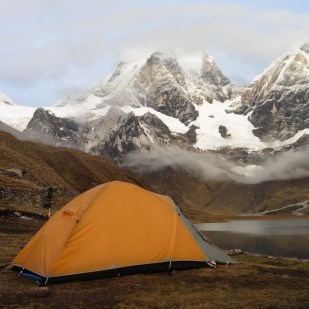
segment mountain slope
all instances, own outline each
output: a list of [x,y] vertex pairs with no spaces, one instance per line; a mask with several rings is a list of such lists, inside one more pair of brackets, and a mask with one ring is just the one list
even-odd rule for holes
[[20,131],[23,131],[26,127],[27,124],[31,118],[36,108],[32,107],[18,105],[14,103],[12,99],[4,93],[0,92],[0,120],[10,126]]
[[254,132],[257,136],[271,140],[285,140],[292,137],[299,131],[309,128],[309,42],[297,49],[288,53],[269,67],[266,71],[254,80],[242,95],[243,108],[252,113],[249,119],[256,128]]
[[11,134],[15,137],[20,140],[24,140],[28,139],[26,135],[10,126],[1,121],[0,122],[0,131],[6,132]]
[[[149,59],[139,59],[135,61],[127,62],[120,62],[114,73],[106,84],[100,84],[95,87],[90,95],[102,99],[95,104],[105,104],[117,106],[124,106],[129,105],[134,107],[143,106],[151,107],[163,114],[177,118],[182,122],[186,124],[196,119],[197,115],[193,104],[202,104],[204,100],[211,103],[215,100],[223,101],[228,98],[227,91],[224,87],[230,84],[228,79],[225,77],[217,66],[213,58],[205,54],[201,60],[199,68],[189,72],[183,69],[175,54],[168,51],[157,51],[150,55]],[[87,105],[89,96],[82,101]]]
[[150,150],[157,146],[164,147],[171,143],[170,130],[160,119],[151,113],[147,113],[141,116],[136,116],[132,113],[127,114],[117,108],[112,107],[104,118],[102,117],[90,123],[87,129],[84,129],[84,135],[87,142],[86,149],[90,152],[103,155],[113,161],[120,163],[125,155],[133,151],[136,151],[144,149]]
[[[220,153],[224,149],[241,148],[248,152],[272,148],[276,151],[284,151],[307,143],[309,131],[308,122],[308,43],[276,62],[252,83],[245,91],[231,84],[218,67],[214,59],[209,55],[205,54],[196,61],[194,66],[189,67],[183,57],[178,57],[170,52],[157,51],[147,57],[128,62],[120,62],[108,81],[100,83],[84,95],[66,99],[57,106],[49,108],[50,112],[40,109],[35,112],[25,131],[32,138],[57,145],[75,147],[91,153],[101,154],[118,163],[122,161],[124,156],[131,151],[148,150],[173,145],[184,147],[191,147],[198,151],[214,150]],[[2,102],[5,110],[11,109],[12,104]]]
[[30,139],[39,141],[44,142],[48,144],[53,144],[57,146],[66,146],[77,147],[77,134],[79,127],[77,123],[72,120],[58,117],[42,108],[38,108],[34,113],[32,118],[27,125],[26,129],[23,131]]
[[144,180],[157,191],[170,196],[181,206],[188,217],[192,216],[205,217],[205,214],[251,213],[280,208],[289,205],[309,200],[309,194],[308,190],[309,184],[309,178],[264,182],[256,184],[244,184],[231,181],[206,181],[180,168],[167,168],[156,172],[146,172],[142,174]]
[[[192,146],[198,150],[215,149],[226,146],[233,147],[246,147],[261,148],[266,147],[252,133],[253,126],[248,121],[246,116],[237,115],[225,112],[233,101],[225,101],[233,96],[233,86],[217,66],[214,59],[205,53],[199,60],[199,65],[193,69],[188,69],[184,64],[182,59],[177,59],[174,54],[167,52],[155,52],[146,59],[140,59],[130,62],[121,62],[107,83],[100,83],[87,94],[76,99],[70,98],[50,110],[58,119],[52,118],[51,114],[47,117],[41,117],[38,112],[35,113],[25,132],[37,138],[44,135],[42,140],[55,140],[58,145],[69,145],[67,141],[56,132],[55,124],[67,122],[69,118],[80,125],[75,137],[68,132],[69,139],[74,141],[79,149],[94,153],[102,154],[115,162],[121,162],[124,155],[132,151],[147,149],[148,150],[173,144],[184,146]],[[61,125],[61,130],[66,126]],[[220,134],[225,130],[226,134]]]
[[113,180],[119,180],[138,184],[143,187],[148,187],[137,176],[116,166],[109,161],[100,156],[94,156],[77,150],[66,148],[58,148],[33,142],[21,141],[18,140],[8,133],[0,131],[0,198],[2,206],[7,204],[11,207],[21,208],[36,205],[38,200],[46,193],[46,188],[51,187],[56,188],[56,196],[63,196],[65,200],[71,199],[75,195],[93,187],[93,186]]

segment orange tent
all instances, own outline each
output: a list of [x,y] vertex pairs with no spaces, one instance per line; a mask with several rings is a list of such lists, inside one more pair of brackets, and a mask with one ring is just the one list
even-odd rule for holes
[[12,262],[13,266],[20,270],[23,275],[42,282],[60,282],[77,278],[95,278],[99,276],[116,276],[133,273],[171,270],[183,268],[202,267],[212,260],[225,263],[234,263],[232,259],[202,237],[169,197],[156,194],[132,184],[116,181],[95,187],[78,196],[57,212],[36,234]]

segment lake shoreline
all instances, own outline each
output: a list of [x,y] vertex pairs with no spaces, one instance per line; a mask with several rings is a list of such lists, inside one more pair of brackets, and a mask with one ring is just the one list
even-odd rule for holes
[[[297,259],[265,257],[248,254],[236,254],[232,257],[238,262],[233,265],[221,264],[215,269],[209,267],[179,271],[172,273],[141,274],[130,276],[89,281],[79,281],[49,286],[45,296],[34,294],[33,289],[37,287],[32,280],[20,277],[8,267],[0,272],[0,308],[7,308],[132,308],[194,308],[198,309],[211,308],[308,308],[308,294],[305,288],[309,283],[309,263],[305,263]],[[0,265],[4,264],[13,259],[20,250],[43,224],[43,220],[26,220],[15,218],[8,219],[0,218]]]
[[206,222],[202,222],[200,221],[195,223],[216,223],[232,221],[236,221],[259,220],[296,220],[309,219],[309,215],[303,215],[301,216],[289,214],[274,214],[270,215],[250,214],[214,214],[207,216]]
[[300,217],[293,217],[279,216],[274,218],[272,217],[262,221],[258,216],[254,221],[253,218],[240,220],[235,220],[196,224],[196,228],[212,242],[222,249],[231,250],[237,248],[244,252],[249,252],[253,254],[257,254],[263,256],[269,256],[289,258],[294,258],[309,259],[309,248],[307,244],[309,243],[309,218]]

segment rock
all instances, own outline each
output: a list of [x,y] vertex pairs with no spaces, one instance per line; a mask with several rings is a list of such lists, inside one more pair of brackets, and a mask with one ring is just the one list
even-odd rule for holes
[[147,86],[147,90],[144,90],[146,106],[152,107],[166,115],[177,118],[186,125],[197,118],[198,114],[188,95],[186,93],[183,88],[186,87],[185,80],[185,76],[176,59],[174,56],[165,57],[160,53],[157,52],[152,54],[140,71],[136,78],[134,85],[136,85],[139,80],[141,84]]
[[15,210],[14,215],[17,217],[21,217],[21,213],[16,211]]
[[20,178],[24,177],[23,176],[23,171],[21,169],[11,168],[12,169],[7,169],[7,172],[14,174],[14,175],[19,177]]
[[230,81],[227,77],[223,75],[221,71],[218,67],[213,57],[212,57],[205,53],[202,59],[202,65],[201,76],[204,81],[210,84],[218,86],[224,86],[229,85]]
[[240,249],[234,249],[227,251],[227,254],[230,255],[235,255],[244,254],[244,252]]
[[28,294],[29,295],[35,297],[43,297],[41,298],[49,296],[50,292],[50,288],[48,287],[33,287],[29,289]]
[[184,135],[186,139],[186,143],[190,145],[192,145],[196,143],[197,141],[197,137],[196,130],[199,129],[196,125],[191,125],[189,128],[189,129]]
[[228,134],[228,131],[226,127],[222,125],[219,126],[219,131],[220,135],[224,138],[230,137],[231,135],[232,134]]
[[273,259],[274,260],[279,258],[277,257],[271,256],[267,256],[268,259]]
[[20,219],[27,221],[33,221],[35,220],[31,218],[26,216],[20,216]]

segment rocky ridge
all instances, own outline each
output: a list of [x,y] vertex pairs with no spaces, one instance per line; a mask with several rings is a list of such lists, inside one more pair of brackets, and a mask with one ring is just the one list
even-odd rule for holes
[[199,67],[186,68],[182,59],[176,57],[173,53],[158,51],[145,58],[130,62],[120,62],[110,79],[105,83],[100,83],[84,95],[67,99],[56,107],[50,108],[51,113],[39,108],[34,114],[25,131],[30,138],[62,146],[77,147],[85,151],[106,156],[115,162],[120,163],[125,155],[133,151],[176,145],[198,151],[237,152],[260,153],[263,158],[263,149],[273,149],[272,152],[301,147],[307,145],[308,125],[308,56],[309,44],[304,44],[301,48],[287,54],[272,65],[245,89],[231,84],[218,67],[215,61],[210,55],[204,54],[199,61]]
[[[192,145],[196,140],[196,131],[199,127],[191,123],[200,115],[195,107],[206,102],[210,103],[214,100],[223,101],[228,98],[228,92],[225,87],[231,87],[229,80],[225,77],[217,66],[213,58],[205,54],[201,60],[200,70],[189,74],[181,67],[175,55],[168,52],[154,52],[146,61],[130,62],[121,62],[107,83],[99,84],[91,90],[89,94],[75,98],[74,103],[70,100],[60,103],[59,108],[71,108],[83,106],[89,111],[86,122],[56,116],[57,112],[47,111],[41,108],[37,109],[24,131],[29,138],[55,145],[77,147],[92,153],[101,154],[119,163],[127,153],[144,149],[150,150],[156,147],[164,147],[171,144]],[[181,130],[176,132],[158,115],[167,116],[183,126]],[[135,110],[142,107],[148,108],[145,112],[136,114]],[[159,114],[152,112],[156,110]],[[99,111],[104,111],[101,115]]]
[[[200,70],[189,74],[182,69],[175,55],[168,52],[155,52],[144,62],[120,62],[112,76],[106,84],[99,84],[94,88],[89,96],[94,95],[101,98],[101,104],[109,104],[115,106],[125,106],[127,105],[135,107],[144,106],[150,107],[166,115],[177,118],[182,122],[187,125],[197,118],[198,114],[193,104],[201,105],[205,101],[211,103],[215,100],[223,101],[229,98],[229,93],[231,96],[232,87],[229,80],[225,77],[217,66],[213,58],[205,54],[201,62]],[[83,102],[87,101],[86,97]]]
[[309,42],[299,48],[287,54],[273,64],[262,74],[254,80],[244,92],[241,99],[242,105],[241,110],[246,113],[251,113],[249,119],[256,128],[253,132],[260,138],[271,140],[285,140],[290,138],[300,131],[309,128]]
[[39,141],[58,146],[66,146],[77,147],[77,142],[79,125],[74,121],[69,119],[57,117],[52,113],[42,108],[38,108],[34,113],[32,118],[23,133],[28,137],[33,140]]

